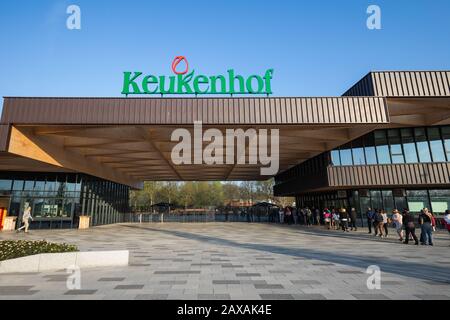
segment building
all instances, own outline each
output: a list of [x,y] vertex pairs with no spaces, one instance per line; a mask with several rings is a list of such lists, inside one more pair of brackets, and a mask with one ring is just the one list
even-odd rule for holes
[[130,188],[140,188],[144,180],[260,180],[269,178],[260,174],[261,164],[173,164],[170,151],[178,143],[171,141],[171,132],[180,127],[192,132],[195,120],[202,121],[203,129],[216,128],[223,131],[227,128],[262,128],[279,130],[279,172],[275,177],[274,193],[278,196],[295,196],[297,205],[326,207],[353,206],[363,212],[367,206],[387,209],[408,207],[415,212],[423,207],[430,207],[434,212],[441,213],[450,206],[450,71],[412,71],[408,72],[371,72],[340,97],[241,97],[219,98],[31,98],[5,97],[0,127],[0,207],[7,208],[10,215],[20,215],[25,203],[30,203],[35,220],[34,227],[76,227],[79,215],[91,216],[91,226],[121,221],[128,210],[128,195]]

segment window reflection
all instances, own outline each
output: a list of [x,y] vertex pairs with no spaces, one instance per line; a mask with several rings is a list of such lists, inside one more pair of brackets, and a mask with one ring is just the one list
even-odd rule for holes
[[418,163],[441,162],[450,161],[450,126],[442,127],[418,128],[387,129],[389,130],[377,130],[365,136],[332,151],[331,152],[331,164],[335,166],[346,165],[363,165],[386,164]]

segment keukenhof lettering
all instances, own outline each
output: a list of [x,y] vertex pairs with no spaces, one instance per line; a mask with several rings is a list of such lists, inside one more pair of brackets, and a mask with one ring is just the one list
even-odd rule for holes
[[174,70],[175,75],[169,76],[144,75],[142,71],[125,71],[124,73],[122,94],[128,95],[131,94],[225,94],[272,94],[271,80],[273,76],[273,69],[267,69],[263,75],[251,75],[247,77],[237,74],[234,69],[229,69],[226,75],[218,75],[208,76],[201,74],[196,75],[193,69],[189,74],[186,67],[186,72],[178,73]]

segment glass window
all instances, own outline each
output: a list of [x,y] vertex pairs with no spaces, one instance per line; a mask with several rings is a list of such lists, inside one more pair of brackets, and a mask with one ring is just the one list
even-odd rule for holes
[[383,206],[382,201],[381,195],[381,191],[377,190],[371,190],[370,193],[371,199],[372,209],[382,209]]
[[341,165],[352,165],[352,154],[351,149],[347,148],[349,149],[344,149],[340,150],[340,153]]
[[444,145],[447,158],[447,161],[450,161],[450,126],[445,126],[447,127],[442,127],[441,129],[444,142]]
[[370,133],[364,137],[364,148],[365,152],[366,164],[370,165],[371,164],[377,164],[376,150],[375,147],[374,133]]
[[431,209],[434,214],[443,214],[446,210],[450,209],[450,190],[431,190],[429,191],[431,203]]
[[383,209],[386,210],[387,214],[390,214],[394,208],[394,206],[393,195],[392,190],[384,190],[382,191],[383,203]]
[[24,190],[29,191],[33,191],[34,187],[34,180],[27,180],[26,179],[25,184]]
[[418,213],[424,208],[430,208],[430,205],[427,192],[426,190],[407,190],[407,195],[408,207],[410,211],[414,213]]
[[419,163],[418,159],[416,145],[414,140],[413,129],[407,128],[405,129],[401,129],[401,137],[403,145],[403,149],[406,163]]
[[379,164],[390,164],[391,162],[389,151],[389,148],[387,144],[386,132],[381,130],[380,131],[376,131],[374,132],[375,138],[376,149],[378,161]]
[[364,151],[363,146],[363,139],[361,138],[352,142],[352,148],[353,164],[356,165],[364,165],[366,164]]
[[400,134],[399,130],[395,129],[391,129],[387,131],[388,135],[388,139],[390,146],[390,150],[392,161],[392,163],[404,163],[405,161],[403,156],[403,152],[401,143]]
[[2,179],[4,180],[0,180],[0,191],[11,191],[12,181],[13,180],[6,180]]
[[419,156],[419,160],[422,164],[423,163],[431,162],[431,157],[428,143],[424,128],[415,128],[414,130],[416,142],[417,142],[417,147]]
[[13,191],[21,191],[23,190],[24,182],[23,180],[14,180],[13,185]]
[[334,166],[340,166],[341,164],[341,159],[339,157],[339,150],[331,150],[331,164]]
[[439,128],[428,128],[427,130],[428,134],[433,162],[445,162],[446,158],[444,150],[443,143],[441,139]]

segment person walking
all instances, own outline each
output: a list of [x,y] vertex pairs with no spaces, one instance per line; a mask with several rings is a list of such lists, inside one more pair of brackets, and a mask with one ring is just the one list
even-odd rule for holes
[[351,231],[357,231],[356,221],[357,217],[357,213],[355,208],[351,208],[350,215],[350,225]]
[[348,227],[348,222],[349,216],[345,208],[341,208],[339,211],[339,216],[341,223],[343,232],[349,232]]
[[312,224],[312,212],[307,206],[305,211],[306,215],[306,221],[307,226],[313,225]]
[[414,240],[416,245],[420,244],[419,243],[419,241],[415,233],[415,227],[414,218],[412,214],[406,209],[404,209],[402,219],[403,219],[403,223],[405,226],[405,231],[404,244],[408,244],[411,235]]
[[387,238],[388,236],[388,228],[389,220],[387,214],[385,210],[382,210],[383,223],[384,237]]
[[31,213],[31,208],[29,204],[30,203],[25,203],[25,207],[24,212],[22,218],[22,222],[23,224],[24,225],[19,228],[18,228],[17,232],[19,232],[24,229],[25,229],[24,232],[27,233],[28,233],[29,225],[30,220],[34,221],[33,220]]
[[332,229],[331,228],[332,222],[332,216],[330,210],[326,208],[325,210],[324,208],[323,216],[325,224],[328,230]]
[[372,227],[374,223],[375,213],[370,207],[368,207],[366,212],[366,216],[368,225],[369,232],[367,233],[370,234],[372,233]]
[[282,225],[284,222],[284,211],[282,207],[280,207],[279,210],[279,221]]
[[394,209],[392,219],[394,223],[394,226],[399,237],[399,241],[403,241],[403,218],[399,211],[396,209]]
[[334,210],[333,209],[332,217],[333,221],[334,229],[337,230],[340,228],[340,218],[338,213]]
[[381,210],[377,210],[376,213],[374,220],[375,234],[375,236],[379,235],[381,237],[383,236],[384,224],[383,222],[384,220]]
[[433,230],[432,221],[433,217],[431,213],[432,212],[429,212],[428,208],[424,208],[421,213],[419,217],[419,220],[421,224],[421,231],[423,234],[423,238],[421,234],[421,237],[422,245],[428,245],[433,246],[433,240],[432,236]]
[[321,225],[320,220],[320,212],[319,208],[316,208],[314,212],[315,212],[315,222],[317,226],[320,226]]

